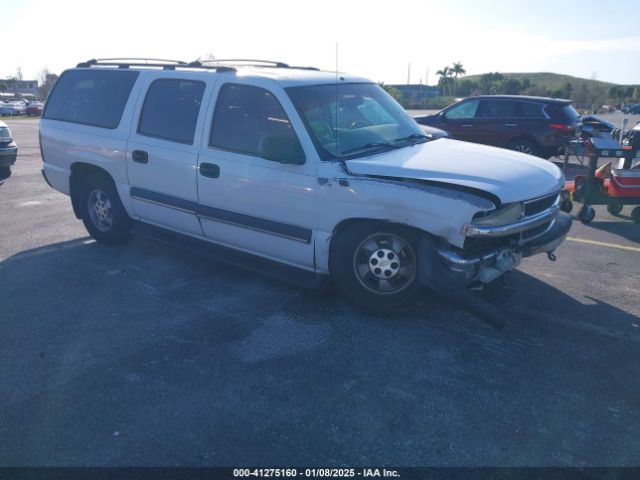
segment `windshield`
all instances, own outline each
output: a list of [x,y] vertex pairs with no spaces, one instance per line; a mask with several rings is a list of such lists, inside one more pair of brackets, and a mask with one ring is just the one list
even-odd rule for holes
[[291,87],[286,90],[302,119],[322,159],[353,158],[420,143],[428,140],[419,126],[394,99],[376,84],[330,84],[317,86]]

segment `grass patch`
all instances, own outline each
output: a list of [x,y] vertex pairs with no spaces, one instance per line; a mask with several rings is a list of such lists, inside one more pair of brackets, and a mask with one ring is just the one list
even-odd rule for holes
[[21,115],[17,116],[0,116],[0,121],[4,121],[5,122],[15,120],[36,120],[40,119],[40,116],[34,116]]

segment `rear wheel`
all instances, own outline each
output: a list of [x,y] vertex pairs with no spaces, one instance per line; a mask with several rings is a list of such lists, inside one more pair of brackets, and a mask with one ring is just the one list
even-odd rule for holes
[[521,138],[512,140],[507,144],[507,148],[513,150],[517,151],[531,155],[538,156],[539,152],[537,146],[531,141],[527,139]]
[[5,166],[7,167],[0,167],[0,178],[8,178],[10,175],[11,177],[11,167],[9,166]]
[[623,204],[621,203],[617,203],[615,204],[611,204],[607,205],[607,210],[611,215],[616,216],[620,214],[623,208]]
[[84,225],[91,236],[99,242],[109,244],[117,244],[126,242],[131,238],[130,229],[130,220],[120,200],[113,181],[107,176],[103,174],[91,174],[84,180],[80,193],[80,203],[81,215]]
[[418,237],[413,231],[396,225],[374,222],[349,225],[343,229],[332,243],[331,249],[330,268],[333,281],[344,296],[350,301],[359,307],[370,312],[388,314],[410,307],[424,288],[418,281],[418,264],[417,251]]
[[634,222],[639,223],[640,223],[640,207],[636,207],[632,210],[631,215],[631,217]]

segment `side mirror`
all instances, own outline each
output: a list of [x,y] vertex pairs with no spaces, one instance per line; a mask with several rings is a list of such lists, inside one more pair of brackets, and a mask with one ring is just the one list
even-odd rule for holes
[[288,164],[301,165],[305,163],[306,159],[302,148],[297,138],[293,136],[283,136],[269,135],[262,138],[259,145],[259,152],[261,157],[266,159],[284,164]]
[[446,123],[446,112],[441,112],[437,114],[437,116],[441,122]]

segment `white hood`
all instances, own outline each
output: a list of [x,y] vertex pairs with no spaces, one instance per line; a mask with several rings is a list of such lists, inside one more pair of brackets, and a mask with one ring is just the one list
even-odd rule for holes
[[375,155],[346,161],[349,171],[355,174],[428,180],[471,187],[494,194],[504,203],[526,200],[539,197],[560,190],[563,186],[563,175],[559,168],[549,161],[514,151],[467,142],[445,139],[436,140]]

